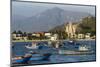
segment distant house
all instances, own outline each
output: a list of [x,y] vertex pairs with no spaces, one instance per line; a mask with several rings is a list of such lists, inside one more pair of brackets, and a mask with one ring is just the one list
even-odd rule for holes
[[95,35],[90,38],[95,39],[96,39],[96,36]]
[[36,33],[36,37],[40,37],[40,33]]
[[36,33],[32,33],[32,36],[36,36]]
[[58,35],[56,34],[55,34],[51,36],[50,39],[50,40],[54,41],[58,39]]
[[16,37],[17,35],[16,34],[12,34],[12,37]]
[[31,34],[33,35],[31,36],[34,36],[39,37],[44,35],[44,32],[35,32]]
[[15,40],[22,40],[22,34],[12,34],[12,39]]
[[16,37],[16,40],[22,40],[22,37]]
[[16,37],[22,37],[22,34],[16,34]]
[[12,34],[12,39],[15,40],[16,40],[17,35],[16,34]]
[[77,37],[78,39],[82,39],[86,36],[83,34],[78,34]]
[[51,37],[51,33],[47,32],[46,33],[45,31],[44,36],[49,37]]
[[33,36],[40,37],[40,33],[35,33],[33,34],[31,35]]
[[90,38],[91,33],[86,33],[85,37],[86,39],[90,39],[91,37]]
[[22,37],[22,39],[26,41],[28,38],[29,37],[26,36]]

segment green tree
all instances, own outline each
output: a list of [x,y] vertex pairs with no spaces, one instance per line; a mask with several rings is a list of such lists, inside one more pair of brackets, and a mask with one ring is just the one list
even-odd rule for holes
[[23,34],[23,33],[20,29],[19,31],[18,29],[17,34]]
[[32,34],[33,33],[29,33],[27,34],[28,40],[32,40],[33,39]]
[[11,33],[15,34],[18,33],[16,31],[16,30]]
[[96,29],[96,22],[95,17],[90,16],[88,17],[83,18],[81,23],[78,25],[77,29],[77,33],[81,33],[86,34],[87,33],[91,33],[91,35],[95,35]]

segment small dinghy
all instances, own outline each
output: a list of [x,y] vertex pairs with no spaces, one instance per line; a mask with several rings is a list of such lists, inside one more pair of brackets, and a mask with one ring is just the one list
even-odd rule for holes
[[38,49],[37,43],[36,42],[32,42],[32,46],[28,45],[24,46],[28,49]]
[[24,56],[17,56],[13,58],[12,59],[12,63],[15,64],[24,64],[28,63],[28,62],[32,56],[31,54],[27,54]]

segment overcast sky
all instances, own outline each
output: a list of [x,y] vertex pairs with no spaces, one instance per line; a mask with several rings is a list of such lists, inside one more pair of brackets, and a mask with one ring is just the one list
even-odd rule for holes
[[12,4],[12,14],[15,15],[20,15],[28,17],[29,15],[29,17],[36,14],[46,10],[54,7],[58,7],[65,10],[74,11],[84,12],[89,13],[93,15],[95,15],[95,6],[86,6],[74,5],[70,5],[56,4],[51,4],[41,3],[27,2],[23,2],[13,1]]

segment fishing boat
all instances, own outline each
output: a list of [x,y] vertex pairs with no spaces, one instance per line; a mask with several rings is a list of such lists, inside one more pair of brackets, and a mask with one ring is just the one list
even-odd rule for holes
[[28,45],[24,46],[28,49],[38,49],[37,43],[36,42],[32,42],[32,46]]
[[81,51],[89,51],[91,47],[86,45],[80,45],[78,50]]
[[74,40],[70,40],[69,39],[68,44],[75,44],[75,41]]
[[60,54],[73,55],[82,55],[89,54],[93,54],[95,52],[91,50],[90,47],[89,47],[85,45],[80,45],[82,46],[79,46],[78,50],[58,50],[59,55]]
[[27,54],[24,56],[16,56],[13,58],[12,59],[12,63],[15,64],[24,64],[28,63],[28,62],[32,56],[31,54]]
[[30,61],[39,61],[44,60],[48,60],[51,55],[50,53],[40,54],[35,52],[31,52],[32,56],[30,59]]
[[93,54],[95,52],[93,51],[80,51],[68,50],[59,50],[58,54],[59,52],[59,54],[70,55],[82,55]]

